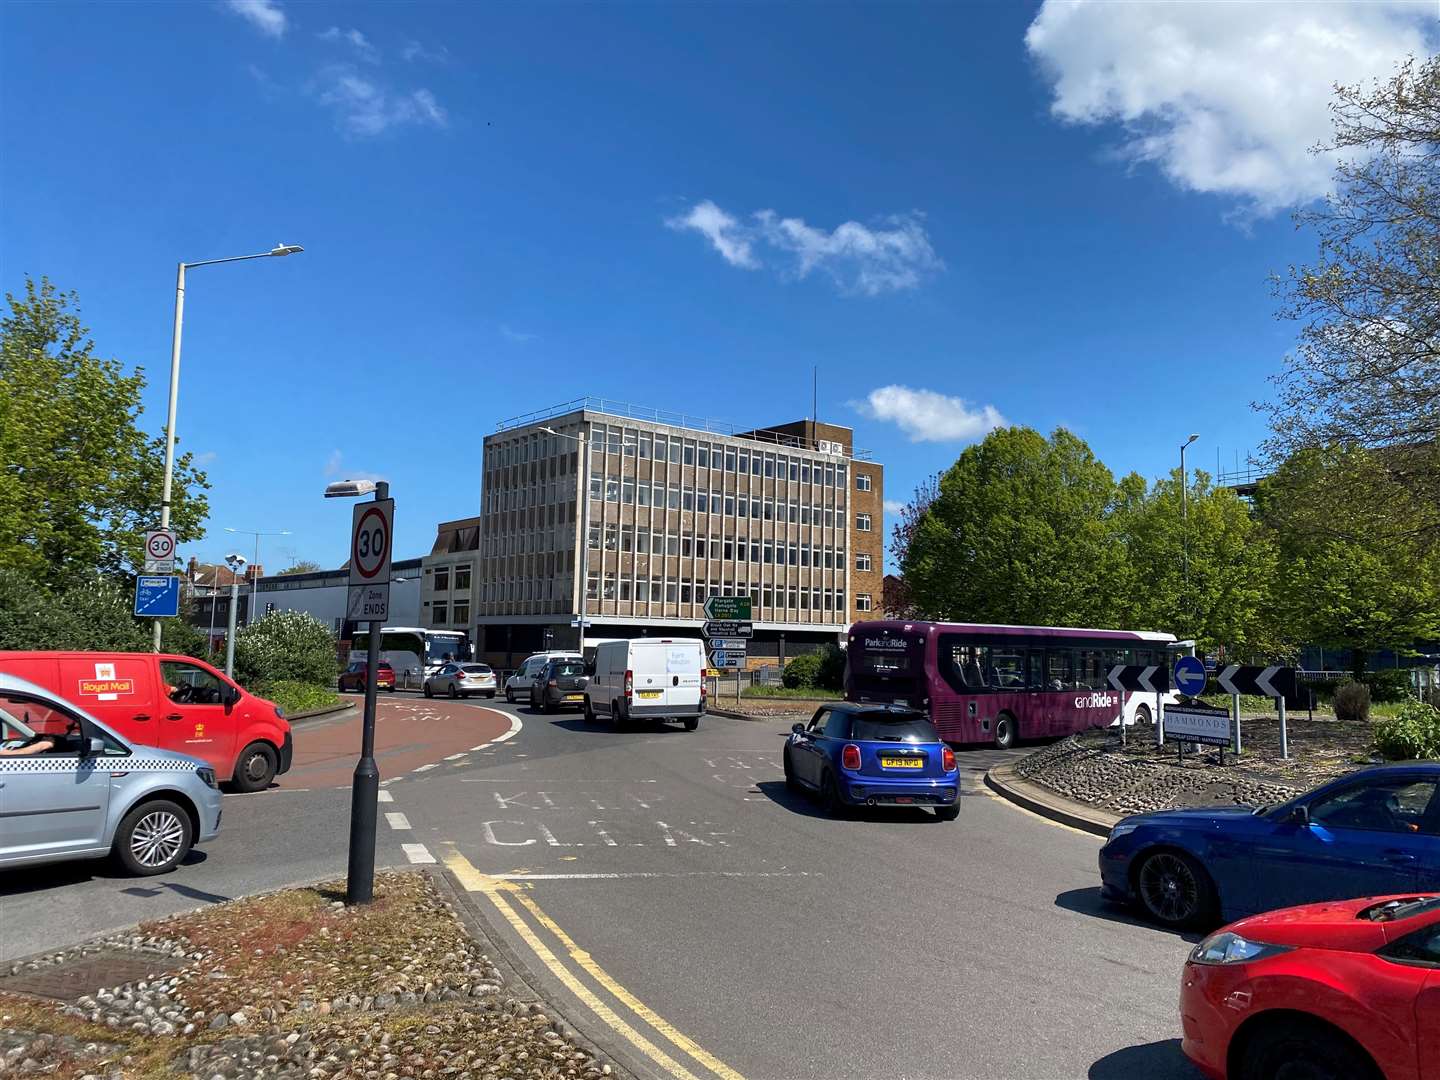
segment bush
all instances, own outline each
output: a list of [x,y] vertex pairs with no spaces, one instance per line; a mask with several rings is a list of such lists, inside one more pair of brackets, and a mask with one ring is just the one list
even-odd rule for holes
[[290,681],[327,687],[339,672],[334,635],[329,627],[308,613],[288,610],[273,612],[237,632],[235,644],[235,672],[237,680],[244,685]]
[[817,687],[823,661],[819,653],[807,653],[788,660],[783,671],[782,680],[784,686],[790,689]]
[[21,571],[0,568],[0,649],[20,650],[147,651],[151,646],[149,625],[134,619],[132,612],[133,597],[120,582],[102,577],[79,579],[67,587],[50,588]]
[[288,716],[328,707],[344,700],[328,687],[290,680],[256,683],[249,689],[258,696],[273,702]]
[[1403,704],[1395,716],[1381,719],[1375,725],[1376,746],[1387,759],[1397,760],[1440,757],[1440,709],[1426,703],[1413,699]]
[[1391,703],[1404,701],[1414,696],[1409,669],[1385,669],[1366,674],[1364,681],[1371,691],[1372,701],[1376,703]]
[[1336,688],[1333,698],[1333,706],[1337,719],[1342,721],[1363,722],[1368,720],[1371,702],[1370,688],[1363,683],[1347,682],[1341,684]]

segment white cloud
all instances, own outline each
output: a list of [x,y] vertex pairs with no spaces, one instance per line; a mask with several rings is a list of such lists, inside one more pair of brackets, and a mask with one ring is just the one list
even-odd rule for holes
[[448,48],[442,45],[437,49],[431,50],[416,40],[410,40],[404,47],[401,53],[402,59],[408,62],[421,61],[431,63],[443,63],[448,62],[450,56]]
[[1341,0],[1337,2],[1239,3],[1193,2],[1112,3],[1095,0],[1046,0],[1025,34],[1028,51],[1039,61],[1053,87],[1052,112],[1063,121],[1088,125],[1119,123],[1124,129],[1122,153],[1132,160],[1152,163],[1182,189],[1238,198],[1251,211],[1264,214],[1312,199],[1327,192],[1334,160],[1308,151],[1331,135],[1329,107],[1334,83],[1353,84],[1387,76],[1404,56],[1429,53],[1425,32],[1435,26],[1435,4],[1398,0]]
[[768,209],[754,213],[749,221],[740,221],[710,200],[703,200],[684,214],[666,220],[668,228],[699,232],[730,265],[753,270],[766,264],[756,252],[763,247],[773,252],[777,269],[784,275],[802,279],[817,269],[827,274],[843,292],[871,295],[917,287],[927,274],[944,269],[944,263],[934,251],[919,213],[890,216],[874,228],[850,220],[829,231],[809,225],[799,217],[783,218]]
[[366,471],[345,467],[342,451],[338,449],[333,449],[328,457],[324,469],[324,475],[328,478],[339,478],[349,480],[361,480],[378,481],[386,479],[384,475]]
[[245,19],[266,36],[278,38],[283,37],[288,27],[287,17],[277,0],[226,0],[226,8],[233,13]]
[[894,500],[885,500],[883,504],[884,511],[887,515],[898,516],[902,514],[906,508],[906,504],[900,501]]
[[204,466],[213,463],[217,458],[217,453],[214,451],[205,451],[194,455],[193,464],[197,466]]
[[448,125],[447,113],[428,89],[422,88],[407,92],[397,92],[375,80],[361,75],[353,65],[332,65],[321,70],[311,88],[317,99],[334,110],[341,129],[348,134],[360,137],[376,136],[396,127],[415,125],[443,128]]
[[980,438],[993,429],[1009,425],[1007,420],[992,405],[974,406],[962,398],[922,389],[917,390],[898,385],[888,385],[871,391],[866,400],[854,406],[870,418],[894,423],[907,433],[911,442],[935,442],[972,441]]
[[338,449],[333,449],[327,460],[324,470],[324,475],[331,478],[339,473],[343,460],[342,452]]
[[366,62],[379,63],[379,52],[360,30],[353,28],[343,30],[337,26],[332,26],[318,35],[321,40],[332,42],[343,42],[349,45],[358,57]]
[[516,330],[506,324],[501,324],[499,328],[500,335],[508,341],[519,344],[527,344],[538,339],[539,335],[535,333]]

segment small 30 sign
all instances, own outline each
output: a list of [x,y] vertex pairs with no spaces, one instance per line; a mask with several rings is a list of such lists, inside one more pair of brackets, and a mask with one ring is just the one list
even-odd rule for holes
[[1221,746],[1231,745],[1233,738],[1229,711],[1196,705],[1167,706],[1164,711],[1164,734],[1167,741],[1189,742]]

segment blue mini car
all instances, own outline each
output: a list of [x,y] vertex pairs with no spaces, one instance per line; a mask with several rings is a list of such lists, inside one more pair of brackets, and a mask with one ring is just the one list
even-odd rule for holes
[[1440,881],[1440,762],[1388,765],[1354,772],[1283,804],[1270,808],[1226,807],[1166,811],[1130,816],[1115,824],[1098,857],[1104,898],[1135,905],[1156,921],[1175,927],[1204,927],[1279,908],[1374,895],[1437,892]]
[[942,742],[934,726],[923,713],[893,706],[837,703],[819,708],[808,724],[795,724],[783,750],[784,775],[789,789],[817,792],[827,813],[838,814],[845,806],[931,806],[940,820],[955,820],[959,810],[958,770],[954,752]]

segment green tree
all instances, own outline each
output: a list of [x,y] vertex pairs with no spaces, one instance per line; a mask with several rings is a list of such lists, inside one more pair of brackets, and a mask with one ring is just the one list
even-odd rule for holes
[[273,612],[237,632],[235,646],[235,670],[237,679],[246,686],[283,680],[325,686],[338,672],[336,641],[330,627],[306,612],[286,610]]
[[[139,428],[144,377],[140,368],[126,376],[119,361],[97,357],[87,328],[79,322],[76,294],[61,294],[43,277],[38,284],[28,278],[24,297],[7,294],[9,314],[0,321],[0,567],[20,569],[47,585],[88,580],[94,573],[121,574],[140,564],[144,530],[158,523],[163,474],[164,442]],[[187,453],[176,460],[171,523],[182,542],[199,538],[208,507],[203,490],[209,486]]]
[[1127,560],[1111,512],[1120,493],[1113,477],[1082,440],[1060,428],[1047,439],[1031,428],[1014,427],[995,430],[980,443],[969,447],[940,479],[938,494],[920,517],[906,548],[902,569],[915,608],[928,617],[967,621],[1100,626],[1115,625],[1126,611]]
[[1269,593],[1277,559],[1269,533],[1255,520],[1242,500],[1228,489],[1213,487],[1207,474],[1196,471],[1188,493],[1188,505],[1183,514],[1178,470],[1151,487],[1134,474],[1122,480],[1116,515],[1127,553],[1128,613],[1124,621],[1133,628],[1167,630],[1183,638],[1194,638],[1206,651],[1220,644],[1250,654],[1273,655],[1284,646],[1271,629]]
[[52,588],[21,570],[0,566],[0,649],[21,650],[69,650],[146,651],[150,646],[148,633],[132,615],[133,595],[112,580],[92,575],[88,578],[76,577],[62,586]]
[[1353,650],[1353,670],[1362,674],[1369,654],[1383,647],[1403,647],[1440,633],[1440,510],[1409,484],[1393,476],[1385,460],[1388,453],[1349,446],[1297,451],[1260,485],[1256,504],[1280,558],[1273,592],[1276,620],[1297,640]]
[[323,569],[318,563],[308,560],[300,560],[289,567],[279,571],[277,576],[281,576],[312,573],[320,571]]

